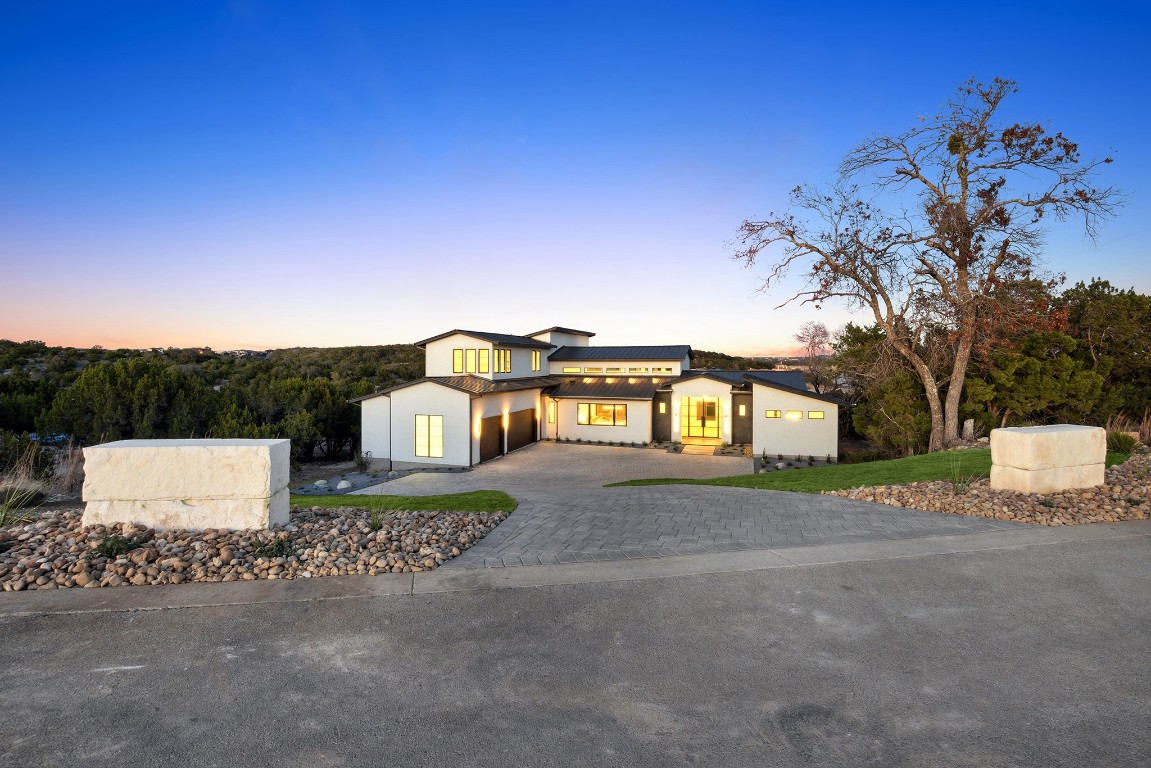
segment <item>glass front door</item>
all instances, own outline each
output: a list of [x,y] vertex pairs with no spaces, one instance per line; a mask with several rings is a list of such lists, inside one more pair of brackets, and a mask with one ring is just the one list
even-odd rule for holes
[[688,438],[710,438],[718,440],[721,436],[721,406],[719,398],[707,397],[683,397],[681,403],[681,437]]

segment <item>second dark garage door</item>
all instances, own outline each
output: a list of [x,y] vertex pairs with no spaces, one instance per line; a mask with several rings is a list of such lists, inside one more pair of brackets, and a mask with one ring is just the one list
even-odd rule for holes
[[510,452],[536,441],[537,434],[536,419],[536,412],[534,408],[510,413],[507,440],[507,451]]

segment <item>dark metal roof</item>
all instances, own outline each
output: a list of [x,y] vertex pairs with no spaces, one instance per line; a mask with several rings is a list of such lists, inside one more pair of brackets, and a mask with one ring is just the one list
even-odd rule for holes
[[574,335],[581,335],[589,338],[595,336],[595,333],[557,326],[549,328],[525,335],[532,337],[545,333],[553,332],[557,332]]
[[762,383],[774,383],[802,391],[806,390],[806,383],[801,371],[748,370],[690,369],[683,372],[682,378],[688,378],[694,375],[701,375],[720,380],[728,381],[735,386],[742,386],[750,380]]
[[494,381],[476,376],[465,375],[446,377],[425,377],[381,390],[368,395],[352,399],[348,402],[358,402],[380,396],[386,396],[395,391],[423,383],[433,383],[474,395],[480,395],[545,388],[556,385],[560,381],[559,377],[549,376],[526,377]]
[[741,388],[756,384],[808,397],[813,399],[840,405],[845,404],[840,399],[808,390],[801,371],[753,370],[739,371],[703,369],[704,370],[687,370],[679,377],[664,384],[660,389],[669,389],[673,384],[695,378],[704,377],[728,383],[737,388]]
[[629,377],[598,377],[565,378],[556,386],[547,392],[548,396],[559,399],[568,398],[599,398],[645,400],[652,400],[658,386],[651,378]]
[[583,361],[672,360],[680,360],[691,355],[691,348],[687,345],[668,345],[664,346],[590,346],[586,347],[564,346],[559,348],[549,356],[548,360],[561,361]]
[[499,346],[510,347],[522,347],[544,349],[550,349],[554,346],[548,343],[522,336],[489,332],[454,329],[454,330],[417,342],[415,346],[424,347],[429,343],[455,335],[463,335],[489,342]]

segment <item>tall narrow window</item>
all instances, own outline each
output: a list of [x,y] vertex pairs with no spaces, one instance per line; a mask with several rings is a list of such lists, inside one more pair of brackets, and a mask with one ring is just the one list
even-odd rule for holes
[[486,374],[490,372],[490,350],[485,348],[478,349],[478,372],[482,374]]
[[746,416],[747,412],[746,408],[747,408],[746,404],[740,404],[738,407],[738,416],[742,417]]
[[536,372],[541,370],[541,350],[532,350],[532,371]]
[[495,349],[495,373],[508,373],[512,372],[511,350],[502,349]]
[[443,415],[415,414],[415,457],[443,458]]
[[465,352],[465,373],[476,373],[477,349],[467,349]]
[[547,414],[547,419],[548,423],[556,423],[556,401],[549,401],[548,405]]
[[659,414],[666,414],[667,410],[667,403],[661,401],[659,404]]
[[464,349],[453,349],[453,373],[464,373]]

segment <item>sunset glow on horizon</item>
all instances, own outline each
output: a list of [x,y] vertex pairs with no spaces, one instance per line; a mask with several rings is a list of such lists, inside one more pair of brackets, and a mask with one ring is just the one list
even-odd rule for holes
[[[870,322],[842,306],[780,305],[802,285],[799,273],[768,294],[756,292],[767,263],[749,271],[730,258],[740,221],[787,207],[787,192],[801,182],[831,182],[840,158],[870,134],[899,132],[937,110],[966,78],[1013,77],[1021,91],[1004,106],[1004,119],[1038,121],[1078,142],[1086,156],[1115,156],[1100,183],[1121,189],[1127,204],[1092,243],[1075,222],[1051,222],[1044,265],[1074,283],[1098,277],[1151,294],[1151,273],[1140,226],[1150,218],[1151,150],[1142,134],[1151,117],[1148,8],[1075,5],[1058,14],[986,4],[978,38],[942,57],[897,45],[947,27],[952,8],[890,3],[879,9],[838,2],[814,10],[749,2],[620,4],[294,3],[249,2],[182,5],[115,2],[8,6],[0,19],[0,90],[7,110],[0,134],[0,338],[79,347],[210,347],[216,350],[410,343],[456,327],[524,334],[555,325],[587,329],[599,344],[689,344],[696,349],[755,356],[796,354],[795,331],[806,320]],[[1067,39],[1068,17],[1074,22],[1075,67],[1056,66],[1052,49]]]

